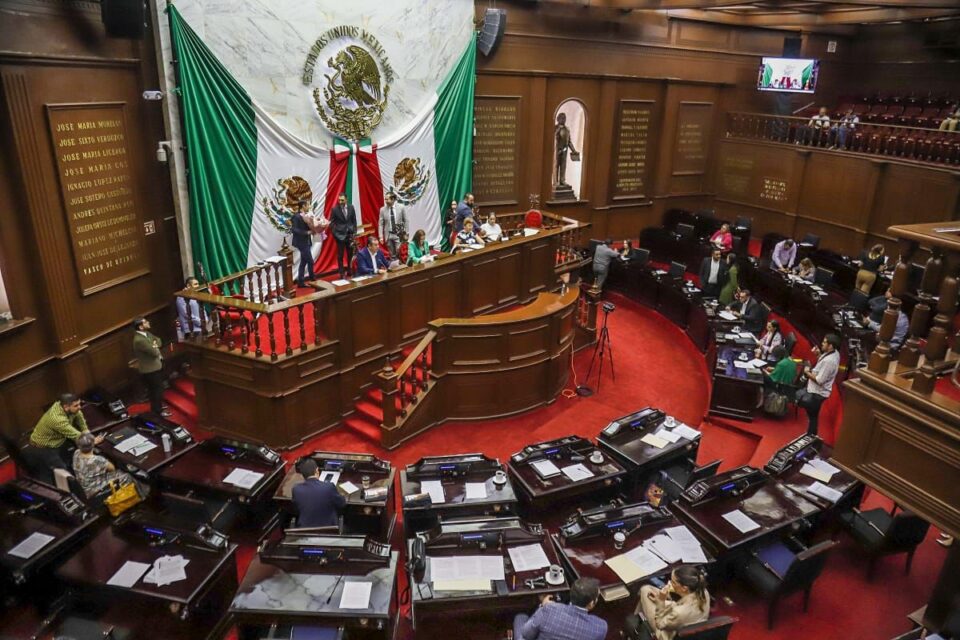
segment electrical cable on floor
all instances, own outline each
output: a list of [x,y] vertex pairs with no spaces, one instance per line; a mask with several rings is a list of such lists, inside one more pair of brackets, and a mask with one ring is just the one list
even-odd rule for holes
[[579,397],[575,390],[579,386],[577,382],[577,377],[575,369],[573,365],[573,353],[571,349],[570,362],[570,366],[571,372],[573,376],[573,388],[565,388],[561,391],[561,395],[566,398],[574,398]]

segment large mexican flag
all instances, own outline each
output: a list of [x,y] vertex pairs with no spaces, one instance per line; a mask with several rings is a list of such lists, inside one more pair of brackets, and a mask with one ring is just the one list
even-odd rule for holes
[[[443,204],[462,197],[471,184],[475,44],[472,39],[456,65],[438,87],[436,94],[405,129],[385,141],[332,141],[330,150],[312,145],[290,134],[254,103],[251,98],[186,23],[174,5],[167,6],[177,71],[188,169],[191,236],[195,261],[201,262],[212,279],[243,269],[276,254],[288,230],[292,203],[307,197],[315,216],[327,216],[341,192],[353,202],[363,223],[371,223],[375,229],[385,190],[393,190],[407,209],[411,222],[410,234],[422,227],[433,245],[441,243]],[[336,267],[333,237],[316,236],[312,253],[320,272]]]

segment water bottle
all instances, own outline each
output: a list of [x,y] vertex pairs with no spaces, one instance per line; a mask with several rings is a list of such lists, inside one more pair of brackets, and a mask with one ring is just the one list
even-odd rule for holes
[[161,437],[162,446],[164,453],[170,453],[172,450],[172,441],[170,435],[164,432]]

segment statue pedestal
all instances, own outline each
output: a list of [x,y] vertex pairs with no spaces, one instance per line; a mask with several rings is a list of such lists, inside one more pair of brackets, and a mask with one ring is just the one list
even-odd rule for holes
[[576,197],[571,185],[566,184],[558,184],[554,185],[553,194],[553,200],[568,200],[575,201]]

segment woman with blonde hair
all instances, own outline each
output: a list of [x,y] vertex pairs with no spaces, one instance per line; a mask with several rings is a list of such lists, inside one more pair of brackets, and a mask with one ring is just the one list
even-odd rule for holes
[[876,244],[868,251],[862,251],[860,258],[860,267],[857,273],[855,287],[863,293],[869,295],[876,280],[879,272],[883,271],[885,267],[885,250],[883,244]]

